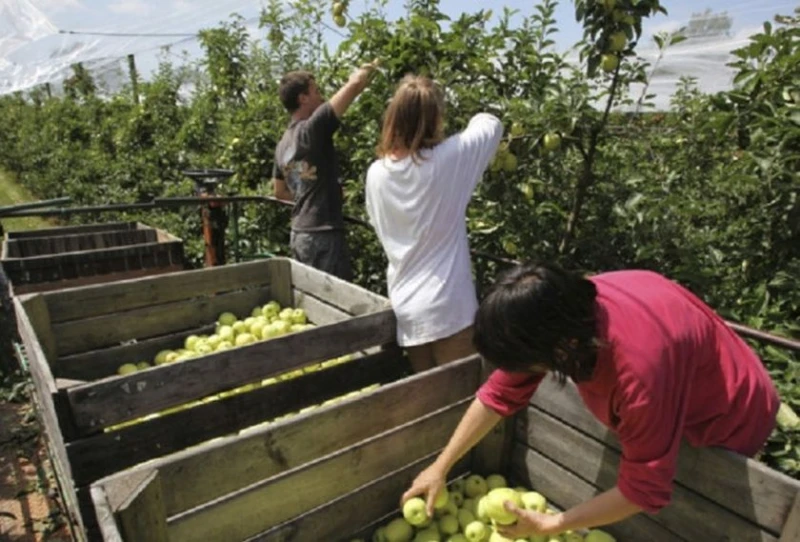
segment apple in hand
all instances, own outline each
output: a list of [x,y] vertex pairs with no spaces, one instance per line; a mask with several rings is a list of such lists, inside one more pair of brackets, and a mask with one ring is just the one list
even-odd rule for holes
[[429,519],[427,515],[425,501],[419,497],[413,497],[404,503],[402,513],[403,511],[403,516],[406,521],[413,526],[420,526],[425,524]]
[[541,513],[545,512],[547,508],[547,503],[546,499],[542,494],[532,491],[522,493],[521,497],[524,509],[534,511]]
[[510,488],[497,488],[490,491],[485,498],[486,500],[486,512],[491,519],[498,524],[503,525],[509,525],[514,523],[517,519],[516,515],[506,510],[504,504],[507,500],[512,502],[518,507],[522,509],[524,505],[518,492]]

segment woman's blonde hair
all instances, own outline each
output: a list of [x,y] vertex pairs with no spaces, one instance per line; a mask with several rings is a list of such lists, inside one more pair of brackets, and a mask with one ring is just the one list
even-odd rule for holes
[[405,150],[411,153],[412,158],[417,159],[421,150],[432,148],[443,140],[444,97],[440,87],[428,77],[407,74],[401,81],[385,113],[380,142],[377,152],[379,157],[384,157],[398,150]]

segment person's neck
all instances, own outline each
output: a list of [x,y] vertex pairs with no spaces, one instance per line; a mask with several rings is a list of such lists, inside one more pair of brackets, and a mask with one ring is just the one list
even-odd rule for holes
[[399,149],[392,149],[388,154],[389,158],[393,160],[398,161],[406,158],[412,154],[408,149],[402,148],[403,149],[397,148]]
[[296,122],[308,119],[311,116],[311,112],[307,110],[298,110],[293,113],[291,117],[292,121],[292,122]]

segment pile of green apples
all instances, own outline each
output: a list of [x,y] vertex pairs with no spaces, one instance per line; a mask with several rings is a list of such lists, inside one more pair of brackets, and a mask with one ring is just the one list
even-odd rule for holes
[[[436,497],[434,517],[428,517],[424,500],[419,497],[410,498],[403,506],[402,515],[377,528],[372,535],[371,542],[615,542],[614,538],[606,532],[596,529],[583,533],[572,531],[554,535],[514,539],[506,538],[496,530],[496,525],[511,525],[517,520],[516,516],[505,509],[504,501],[513,501],[518,508],[546,513],[555,513],[554,509],[549,506],[546,497],[525,487],[508,487],[505,477],[497,473],[484,477],[477,473],[454,481]],[[366,542],[362,539],[354,539],[350,542]]]
[[305,311],[300,308],[282,307],[274,300],[266,304],[252,309],[250,316],[240,319],[232,312],[223,312],[217,319],[215,333],[211,335],[191,335],[185,338],[183,348],[158,352],[153,360],[136,363],[125,363],[118,368],[117,374],[124,375],[147,369],[153,366],[185,361],[232,348],[246,346],[262,340],[267,340],[315,327],[308,320]]

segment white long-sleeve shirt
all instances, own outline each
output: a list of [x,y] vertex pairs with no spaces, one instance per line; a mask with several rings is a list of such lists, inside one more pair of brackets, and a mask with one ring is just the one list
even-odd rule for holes
[[397,340],[399,345],[407,347],[423,344],[450,336],[472,324],[478,304],[472,277],[465,216],[470,199],[485,170],[495,153],[502,137],[502,123],[493,115],[482,113],[473,117],[464,131],[450,137],[432,149],[423,151],[416,163],[411,157],[398,160],[383,158],[374,162],[368,170],[366,182],[366,204],[368,215],[388,258],[387,279],[389,296],[397,319]]

